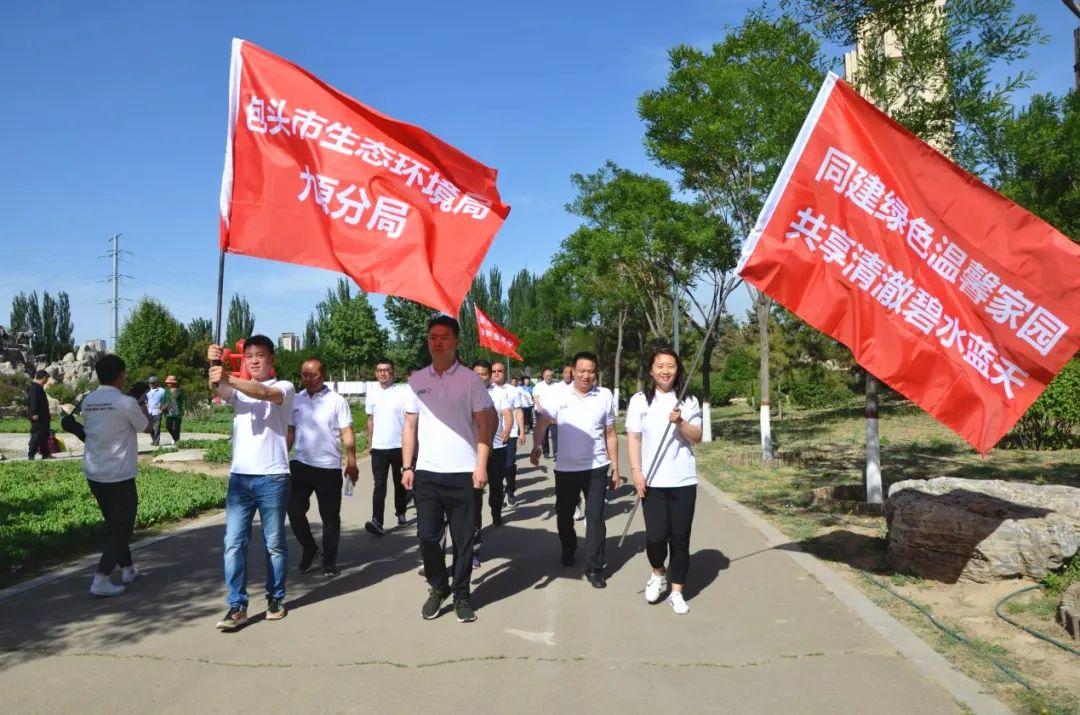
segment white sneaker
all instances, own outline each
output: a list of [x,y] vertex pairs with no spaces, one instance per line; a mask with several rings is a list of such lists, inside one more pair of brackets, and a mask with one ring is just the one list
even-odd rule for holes
[[130,567],[124,567],[122,570],[122,583],[125,585],[129,585],[135,581],[142,573],[133,565]]
[[645,598],[648,603],[653,604],[658,603],[662,598],[668,587],[668,581],[666,576],[659,575],[652,573],[645,587]]
[[678,615],[687,615],[690,609],[684,599],[681,592],[673,591],[667,599],[672,608],[674,613]]
[[585,519],[585,515],[579,503],[579,505],[575,508],[574,519],[576,521],[581,521]]
[[93,580],[89,590],[91,595],[98,597],[106,597],[119,595],[124,593],[125,589],[124,585],[112,583],[107,576],[97,573],[93,576]]

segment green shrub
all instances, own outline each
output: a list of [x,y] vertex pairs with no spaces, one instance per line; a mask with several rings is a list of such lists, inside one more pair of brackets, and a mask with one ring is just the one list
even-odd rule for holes
[[76,401],[77,393],[75,389],[63,383],[56,383],[46,389],[46,393],[57,400],[62,404],[74,404]]
[[204,452],[204,461],[216,464],[227,464],[231,462],[232,458],[232,444],[231,440],[216,440],[209,443]]
[[746,348],[739,348],[729,353],[717,374],[713,376],[710,387],[710,400],[713,405],[718,406],[726,405],[735,397],[744,396],[758,384],[759,374],[759,360]]
[[13,405],[26,406],[27,402],[27,390],[30,380],[29,376],[23,373],[18,373],[13,375],[0,375],[0,407],[4,407]]
[[846,373],[827,369],[819,365],[793,369],[791,375],[783,384],[784,393],[788,395],[795,404],[803,407],[814,408],[835,407],[847,404],[854,395]]
[[1022,449],[1043,450],[1069,449],[1080,445],[1080,436],[1076,433],[1080,425],[1080,359],[1074,359],[1069,362],[1002,441],[1002,446]]

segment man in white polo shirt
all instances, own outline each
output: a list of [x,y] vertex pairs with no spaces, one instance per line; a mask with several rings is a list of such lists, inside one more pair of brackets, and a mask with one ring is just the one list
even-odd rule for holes
[[[128,546],[135,527],[138,498],[136,486],[137,459],[138,455],[137,432],[151,432],[150,418],[144,406],[122,392],[126,379],[126,365],[117,355],[106,355],[97,362],[95,369],[100,386],[84,398],[81,404],[85,430],[85,448],[83,458],[83,472],[104,518],[105,534],[103,551],[90,587],[90,593],[95,596],[112,596],[122,594],[138,575]],[[122,570],[120,584],[112,584],[109,577],[118,564]]]
[[303,550],[298,571],[307,573],[320,552],[313,537],[306,513],[310,505],[310,496],[315,493],[322,522],[322,559],[324,576],[338,575],[336,563],[341,524],[342,462],[342,443],[346,454],[345,476],[355,484],[358,474],[352,416],[348,401],[325,385],[325,367],[319,358],[311,358],[301,365],[301,378],[304,388],[293,399],[292,422],[287,431],[287,444],[289,448],[295,447],[295,457],[290,463],[291,481],[288,515],[292,529]]
[[[492,526],[502,526],[502,510],[506,475],[505,458],[512,414],[508,394],[492,383],[492,363],[485,360],[476,360],[471,367],[480,378],[492,400],[498,420],[487,463],[487,470]],[[475,521],[472,569],[480,568],[480,553],[482,538],[483,489],[476,489],[475,494]]]
[[505,441],[505,499],[508,507],[516,509],[516,467],[517,447],[525,445],[524,402],[524,391],[516,385],[507,382],[506,364],[500,361],[492,362],[491,373],[491,381],[494,387],[502,390],[506,396],[511,415],[511,424],[508,437]]
[[[487,462],[497,421],[492,400],[478,376],[456,361],[460,327],[454,318],[441,314],[428,322],[428,345],[433,364],[413,373],[408,382],[414,397],[407,407],[403,435],[403,486],[413,491],[417,511],[418,529],[425,576],[429,584],[429,595],[421,610],[423,619],[438,617],[443,601],[453,593],[455,612],[460,623],[474,621],[476,617],[469,602],[475,515],[474,489],[484,489],[487,482]],[[450,585],[440,537],[447,522],[454,550],[452,591]]]
[[567,567],[574,564],[577,541],[574,525],[574,512],[579,496],[585,494],[586,548],[585,577],[594,588],[605,588],[606,582],[603,572],[606,529],[604,520],[605,492],[609,485],[613,489],[618,486],[618,451],[614,399],[609,389],[595,386],[598,357],[590,352],[579,352],[573,359],[574,382],[570,388],[548,393],[543,401],[543,411],[534,434],[534,447],[531,454],[532,463],[538,466],[541,449],[538,436],[550,422],[558,425],[561,445],[555,468],[557,525],[562,551],[562,564]]
[[404,425],[405,406],[410,402],[411,392],[406,384],[395,384],[395,366],[389,358],[380,358],[376,364],[377,385],[365,395],[365,411],[368,417],[366,427],[374,482],[372,501],[372,519],[365,524],[365,529],[374,536],[384,535],[383,517],[387,492],[388,472],[392,472],[395,512],[398,526],[405,526],[408,493],[402,485],[402,432]]
[[232,441],[232,461],[226,499],[226,520],[224,562],[228,611],[216,626],[222,631],[233,631],[247,623],[247,550],[254,513],[258,510],[267,559],[267,600],[266,621],[278,620],[286,616],[287,540],[285,534],[285,519],[289,504],[290,480],[288,457],[287,431],[292,419],[292,405],[295,394],[293,383],[273,378],[274,342],[264,335],[256,335],[244,340],[243,361],[251,380],[236,378],[221,365],[222,346],[208,346],[209,380],[213,393],[233,406]]
[[158,380],[156,376],[151,376],[146,380],[150,387],[146,394],[146,402],[148,413],[151,418],[151,446],[159,446],[162,420],[162,405],[165,395],[166,390],[158,385]]
[[[539,418],[543,409],[543,402],[547,394],[558,385],[554,381],[554,371],[550,368],[545,368],[542,372],[542,379],[535,385],[532,393],[534,405],[534,414],[538,424]],[[552,455],[551,445],[556,439],[554,434],[555,426],[551,423],[545,433],[540,434],[543,455],[546,459]],[[534,436],[538,432],[534,424]]]

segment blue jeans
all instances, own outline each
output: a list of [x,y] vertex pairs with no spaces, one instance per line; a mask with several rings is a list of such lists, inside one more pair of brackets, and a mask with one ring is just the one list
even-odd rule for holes
[[286,594],[287,550],[284,524],[290,497],[290,474],[253,475],[232,473],[229,480],[226,501],[226,528],[224,542],[224,562],[225,578],[228,591],[228,606],[246,608],[248,604],[247,583],[247,551],[254,514],[258,509],[266,552],[266,590],[268,598],[284,599]]

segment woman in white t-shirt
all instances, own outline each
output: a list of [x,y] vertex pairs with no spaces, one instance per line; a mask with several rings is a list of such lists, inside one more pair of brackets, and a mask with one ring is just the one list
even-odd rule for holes
[[[642,499],[646,529],[646,552],[653,571],[644,589],[648,603],[658,603],[670,587],[669,603],[676,614],[685,615],[689,610],[682,593],[689,567],[689,542],[696,500],[697,478],[696,463],[691,447],[702,440],[702,413],[697,399],[689,395],[679,404],[678,397],[685,379],[685,371],[678,355],[672,348],[659,348],[650,357],[650,377],[645,390],[634,395],[627,406],[626,427],[633,485]],[[670,550],[670,563],[665,567]]]

